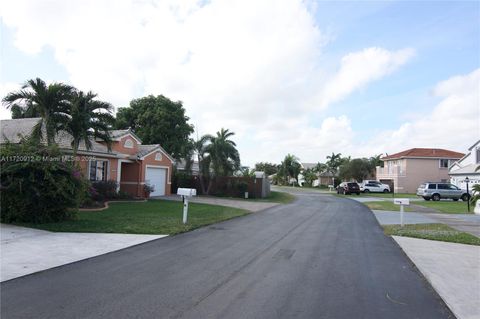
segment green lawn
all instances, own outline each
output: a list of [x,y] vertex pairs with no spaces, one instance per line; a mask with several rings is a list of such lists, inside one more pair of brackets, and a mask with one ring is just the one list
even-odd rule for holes
[[444,224],[415,224],[413,225],[405,225],[403,228],[399,225],[387,225],[383,226],[385,235],[391,235],[409,237],[433,240],[465,244],[474,245],[480,245],[480,238],[464,232],[458,231]]
[[[413,204],[422,206],[432,208],[444,213],[455,214],[467,214],[467,203],[462,201],[456,201],[458,202],[452,201],[418,201],[413,203],[411,204]],[[474,212],[473,211],[473,207],[474,206],[470,205],[470,213]]]
[[149,234],[175,234],[192,230],[196,228],[247,214],[250,212],[241,209],[203,204],[189,203],[188,222],[185,226],[182,223],[182,202],[159,200],[151,200],[146,202],[128,203],[110,203],[109,208],[103,211],[91,212],[79,212],[75,220],[56,223],[36,224],[18,224],[24,226],[58,232],[87,232],[110,233]]
[[[363,202],[363,204],[370,208],[372,210],[377,210],[396,211],[400,211],[400,205],[397,205],[390,201],[372,201],[370,202]],[[405,212],[410,212],[414,210],[409,207],[410,206],[405,206],[404,209]]]

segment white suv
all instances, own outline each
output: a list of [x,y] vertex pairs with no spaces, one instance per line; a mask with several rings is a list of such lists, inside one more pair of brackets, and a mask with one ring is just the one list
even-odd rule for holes
[[388,193],[390,192],[390,186],[386,184],[382,184],[381,182],[373,180],[364,180],[360,185],[360,190],[365,193],[373,192]]

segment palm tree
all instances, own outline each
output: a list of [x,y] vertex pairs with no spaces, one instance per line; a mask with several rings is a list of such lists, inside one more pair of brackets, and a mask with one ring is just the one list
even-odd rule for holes
[[197,158],[199,167],[199,179],[203,194],[208,194],[210,188],[206,189],[205,182],[209,181],[210,175],[210,161],[211,163],[210,157],[206,155],[208,145],[213,136],[207,134],[201,137],[200,139],[193,143],[193,151],[197,154]]
[[326,157],[328,161],[326,163],[328,167],[329,172],[330,172],[335,175],[337,174],[338,170],[338,168],[342,163],[341,153],[336,154],[333,152],[331,153],[333,154]]
[[298,175],[300,174],[301,166],[297,157],[291,154],[287,154],[281,164],[279,174],[283,176],[285,180],[285,183],[288,184],[290,179],[294,179],[298,181]]
[[92,140],[99,139],[106,142],[109,150],[112,142],[111,136],[109,131],[114,122],[114,118],[112,114],[113,106],[109,103],[94,99],[98,96],[90,91],[86,93],[79,91],[74,93],[73,98],[68,111],[69,115],[69,121],[60,127],[72,136],[72,141],[71,145],[73,150],[73,156],[76,156],[81,142],[83,141],[87,150],[92,149]]
[[7,108],[13,108],[20,113],[34,115],[39,115],[41,119],[32,132],[32,137],[41,140],[43,137],[42,127],[45,127],[47,144],[50,145],[55,142],[55,136],[60,128],[62,123],[66,123],[68,119],[67,113],[68,105],[74,91],[74,87],[60,83],[52,83],[47,86],[45,82],[39,78],[34,79],[36,80],[31,79],[26,82],[19,91],[9,93],[2,101]]
[[226,129],[222,129],[214,136],[210,136],[209,139],[210,143],[205,148],[205,153],[209,153],[206,159],[210,160],[214,176],[227,176],[231,175],[240,168],[240,158],[238,150],[236,148],[236,143],[228,138],[236,134]]

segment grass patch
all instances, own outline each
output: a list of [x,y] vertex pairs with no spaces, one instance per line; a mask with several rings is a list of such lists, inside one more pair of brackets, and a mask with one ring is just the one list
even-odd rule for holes
[[57,232],[84,232],[107,233],[150,234],[176,234],[192,230],[199,227],[215,223],[236,217],[248,214],[249,212],[241,209],[219,206],[195,203],[189,203],[188,223],[183,226],[182,219],[182,209],[183,205],[181,202],[160,200],[150,200],[146,202],[136,203],[110,203],[110,207],[104,211],[90,212],[79,212],[75,220],[56,223],[35,224],[23,223],[17,225],[24,226]]
[[271,191],[269,196],[265,198],[261,199],[252,199],[254,200],[264,202],[271,202],[287,204],[295,200],[295,196],[291,194],[283,192]]
[[[397,205],[390,201],[372,201],[370,202],[363,202],[363,204],[370,208],[372,210],[377,210],[396,211],[400,211],[400,205]],[[408,206],[405,206],[404,209],[405,212],[410,212],[414,210]]]
[[[422,206],[434,209],[444,213],[453,214],[467,214],[467,203],[462,201],[436,201],[438,202],[430,201],[420,201],[413,203],[413,204]],[[473,206],[471,205],[470,204],[470,209],[472,215],[473,210]]]
[[395,193],[393,197],[392,193],[375,193],[369,192],[371,193],[361,193],[361,196],[366,197],[370,197],[389,198],[391,199],[396,198],[413,198],[418,199],[419,197],[415,195],[417,194],[405,193]]
[[480,238],[467,233],[456,230],[444,224],[415,224],[413,225],[405,225],[403,228],[399,225],[387,225],[383,226],[385,235],[389,235],[409,237],[425,239],[441,241],[474,245],[480,245]]

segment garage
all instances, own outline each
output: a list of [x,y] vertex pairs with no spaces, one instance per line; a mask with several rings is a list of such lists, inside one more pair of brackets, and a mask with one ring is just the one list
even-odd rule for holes
[[154,186],[154,191],[149,195],[154,196],[164,196],[165,194],[165,189],[167,173],[167,168],[147,167],[146,170],[145,178],[145,182],[153,186]]

